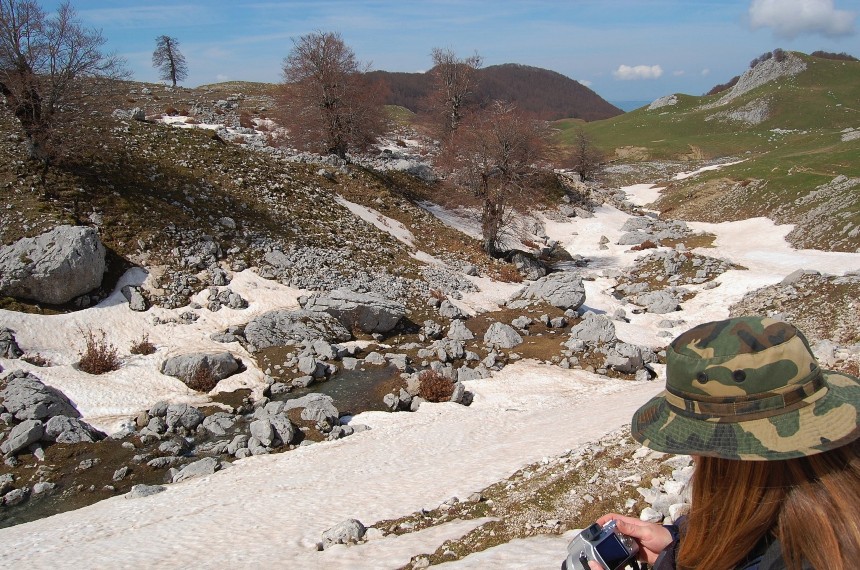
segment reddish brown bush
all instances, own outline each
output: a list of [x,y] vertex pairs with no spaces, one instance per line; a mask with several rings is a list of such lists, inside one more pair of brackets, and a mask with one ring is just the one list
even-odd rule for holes
[[498,273],[498,280],[504,282],[516,283],[520,283],[523,281],[523,277],[514,266],[510,265],[505,265],[500,267]]
[[431,297],[440,301],[444,301],[447,297],[446,296],[441,290],[437,289],[431,289],[430,292],[430,297]]
[[169,106],[164,109],[164,114],[170,116],[176,116],[180,114],[178,109],[175,108],[175,107]]
[[645,241],[638,245],[631,247],[631,251],[641,251],[647,249],[653,249],[657,247],[657,246],[653,241],[649,240],[645,240]]
[[207,366],[197,366],[186,383],[189,388],[201,392],[209,392],[217,385],[218,380]]
[[251,116],[247,111],[242,111],[239,116],[239,123],[241,127],[250,128],[255,128],[254,122]]
[[130,348],[130,353],[138,355],[148,355],[156,352],[156,347],[149,339],[148,334],[144,334],[140,340],[133,342]]
[[454,383],[450,380],[434,370],[425,370],[419,376],[420,383],[419,386],[419,396],[424,399],[431,402],[446,402],[450,400],[454,390]]
[[86,347],[78,363],[79,369],[87,373],[96,375],[118,370],[121,364],[117,355],[117,348],[106,341],[106,334],[103,330],[98,338],[92,330],[83,331],[79,329],[85,340]]

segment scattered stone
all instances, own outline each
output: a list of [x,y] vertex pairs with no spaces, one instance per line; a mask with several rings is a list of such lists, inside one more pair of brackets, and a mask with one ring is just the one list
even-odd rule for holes
[[22,238],[12,245],[0,247],[0,295],[57,305],[66,303],[100,286],[104,275],[106,250],[94,228],[78,226],[61,225],[34,238]]
[[362,540],[365,534],[366,530],[365,526],[359,521],[355,519],[349,519],[327,530],[322,533],[322,548],[326,549],[336,544],[345,544],[356,543]]

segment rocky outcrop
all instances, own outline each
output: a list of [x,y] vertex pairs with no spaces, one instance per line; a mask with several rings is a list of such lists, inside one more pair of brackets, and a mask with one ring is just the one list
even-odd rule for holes
[[519,335],[515,329],[509,325],[498,322],[493,322],[490,326],[484,336],[484,344],[488,346],[500,349],[508,349],[516,347],[523,342],[523,338]]
[[383,333],[391,331],[405,314],[406,310],[403,304],[375,295],[358,293],[344,289],[337,289],[325,295],[316,295],[300,298],[299,302],[305,310],[317,312],[324,312],[336,318],[345,327],[350,330],[358,330],[368,333]]
[[28,373],[18,370],[10,373],[6,378],[6,386],[0,393],[0,399],[7,411],[20,421],[33,419],[38,420],[46,420],[54,416],[62,415],[73,418],[79,418],[80,414],[66,396],[57,390],[43,383],[37,378]]
[[330,341],[341,342],[349,340],[352,335],[336,318],[324,312],[301,310],[278,310],[268,312],[253,319],[245,327],[245,338],[254,350],[258,350],[273,346],[284,346],[297,344],[307,340],[325,339]]
[[570,337],[571,341],[581,341],[590,345],[613,344],[617,341],[615,327],[611,320],[606,316],[588,312],[585,314],[581,322],[574,326],[570,332]]
[[526,300],[543,300],[558,308],[577,310],[585,301],[585,289],[581,277],[571,272],[559,272],[550,274],[530,284],[520,293],[519,298]]
[[16,359],[23,355],[14,335],[14,331],[6,328],[0,328],[0,358]]
[[16,298],[49,304],[64,304],[100,286],[105,269],[105,249],[94,228],[63,225],[34,238],[23,238],[11,246],[0,248],[0,294]]
[[175,377],[185,382],[191,379],[195,373],[199,373],[201,369],[217,381],[230,376],[239,370],[240,364],[232,354],[228,352],[213,354],[204,354],[200,353],[180,355],[165,360],[161,369],[163,374]]

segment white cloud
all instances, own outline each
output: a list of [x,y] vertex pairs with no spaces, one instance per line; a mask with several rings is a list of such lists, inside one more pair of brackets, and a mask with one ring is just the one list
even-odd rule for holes
[[704,68],[700,72],[702,76],[707,76],[710,74],[711,70],[708,68]]
[[616,79],[622,80],[656,79],[663,75],[663,70],[660,65],[649,66],[645,65],[630,66],[621,64],[613,73]]
[[229,80],[230,78],[228,75],[224,74],[217,74],[216,77],[217,82],[224,82]]
[[676,70],[674,71],[673,72],[673,76],[678,77],[685,75],[685,71],[683,70]]
[[830,37],[850,35],[854,34],[855,12],[836,9],[833,0],[752,0],[749,10],[750,24],[753,29],[767,27],[772,28],[774,36],[791,39],[803,34],[819,34]]
[[592,81],[586,80],[577,80],[577,82],[584,86],[589,87],[593,86],[592,85]]

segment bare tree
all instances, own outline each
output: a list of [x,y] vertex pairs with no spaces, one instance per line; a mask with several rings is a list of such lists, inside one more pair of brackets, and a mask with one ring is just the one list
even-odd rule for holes
[[63,130],[73,125],[79,115],[80,106],[86,97],[84,83],[88,78],[101,77],[117,78],[126,76],[123,60],[112,54],[104,54],[101,49],[105,41],[100,31],[86,28],[76,19],[75,11],[68,2],[61,3],[55,14],[49,16],[34,0],[0,0],[0,92],[5,96],[5,105],[17,118],[27,139],[30,157],[44,161],[46,166],[63,151],[63,147],[72,143],[63,139]]
[[281,87],[279,101],[281,119],[290,132],[290,137],[296,145],[312,151],[337,155],[343,159],[352,148],[365,148],[385,127],[382,105],[383,86],[369,82],[366,75],[370,65],[360,63],[352,50],[344,42],[340,34],[332,32],[315,32],[294,40],[294,47],[283,63],[284,82]]
[[172,86],[176,87],[177,83],[185,80],[188,74],[188,70],[185,58],[179,49],[179,41],[172,37],[166,35],[162,35],[156,38],[156,48],[152,55],[152,65],[159,70],[159,77],[163,80],[172,82]]
[[488,254],[496,256],[501,253],[512,201],[516,194],[529,186],[535,178],[536,164],[544,157],[546,134],[542,125],[519,112],[514,105],[495,101],[487,109],[473,113],[463,121],[449,143],[446,153],[448,160],[443,162],[452,173],[452,180],[466,186],[480,198],[482,203],[482,231],[483,247]]
[[456,131],[463,119],[469,103],[477,84],[476,71],[481,67],[482,57],[476,53],[468,58],[458,58],[455,52],[450,49],[434,48],[431,54],[433,62],[432,74],[434,86],[430,99],[430,108],[432,113],[436,115],[444,133],[449,134]]
[[568,161],[571,169],[579,174],[581,180],[590,180],[600,168],[603,158],[603,154],[593,143],[589,136],[580,128],[577,132],[573,147],[570,153]]

